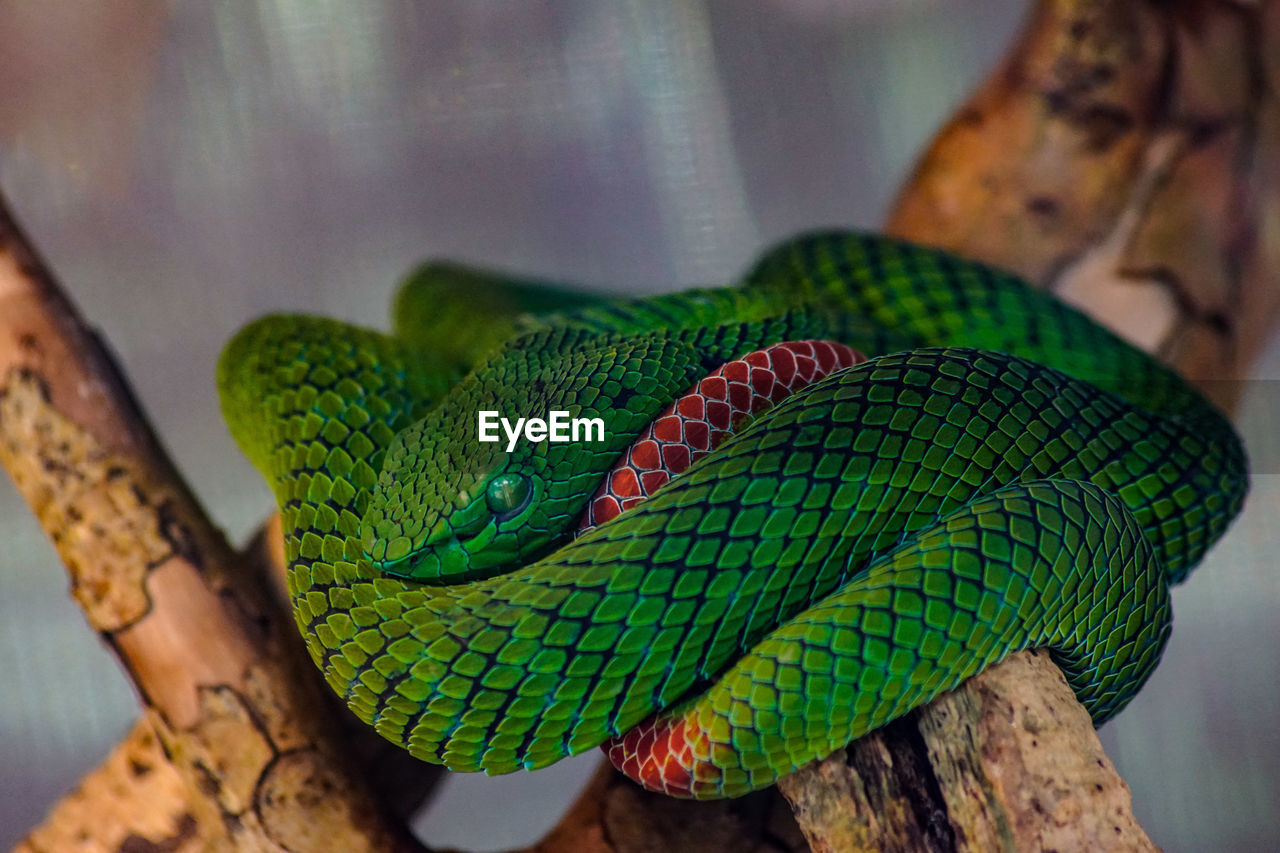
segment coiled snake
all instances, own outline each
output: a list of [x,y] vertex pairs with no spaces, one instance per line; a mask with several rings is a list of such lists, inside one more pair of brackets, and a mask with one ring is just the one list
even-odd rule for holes
[[[463,771],[533,769],[605,743],[616,765],[645,785],[686,797],[734,796],[762,786],[925,702],[1018,648],[1049,647],[1081,701],[1099,723],[1124,706],[1155,667],[1170,629],[1169,584],[1180,581],[1237,514],[1248,486],[1243,448],[1226,419],[1176,375],[1070,308],[1008,275],[942,252],[874,236],[826,232],[797,238],[768,253],[739,286],[635,299],[597,299],[496,282],[443,266],[402,291],[393,336],[319,318],[275,315],[248,326],[229,344],[218,367],[223,409],[237,441],[271,483],[282,511],[295,618],[317,667],[360,717],[420,758]],[[834,340],[876,357],[827,375],[765,411],[637,505],[574,539],[578,522],[609,471],[662,409],[723,363],[783,341]],[[479,443],[477,412],[534,417],[556,409],[605,421],[601,442]]]

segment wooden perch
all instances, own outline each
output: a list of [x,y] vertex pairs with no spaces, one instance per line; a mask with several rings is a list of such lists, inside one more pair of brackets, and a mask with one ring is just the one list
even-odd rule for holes
[[[19,847],[24,850],[419,850],[402,821],[428,794],[437,776],[364,732],[349,743],[338,707],[303,653],[290,616],[270,584],[268,540],[233,554],[163,453],[113,365],[0,204],[0,457],[68,565],[73,592],[138,689],[145,720]],[[1272,273],[1280,262],[1280,3],[1194,0],[1043,0],[1010,56],[940,134],[921,161],[889,220],[891,232],[1011,268],[1081,306],[1188,373],[1225,405],[1235,401],[1240,379],[1274,325],[1280,294]],[[883,730],[787,778],[780,787],[795,808],[799,830],[774,789],[735,801],[699,805],[647,794],[604,767],[536,851],[732,850],[826,850],[1153,849],[1130,813],[1128,791],[1102,752],[1088,720],[1045,655],[1022,653]]]
[[1280,95],[1280,5],[1275,0],[1146,2],[1110,0],[1046,0],[1040,4],[1019,44],[942,131],[916,167],[887,224],[890,232],[1009,268],[1079,307],[1127,338],[1161,356],[1225,407],[1232,407],[1251,364],[1274,330],[1280,300]]
[[[158,444],[105,351],[71,307],[6,210],[0,211],[0,459],[55,545],[70,574],[72,591],[92,626],[117,655],[135,687],[162,752],[183,783],[186,809],[167,799],[172,819],[157,828],[151,815],[136,815],[145,826],[108,826],[99,816],[87,830],[106,850],[130,837],[205,840],[258,850],[412,850],[414,842],[383,810],[348,764],[329,716],[315,712],[322,695],[288,618],[266,594],[262,576],[246,571],[196,503]],[[90,779],[77,791],[81,800],[104,788]],[[54,835],[35,833],[24,843],[34,850]],[[99,780],[112,776],[109,765],[95,774]],[[128,749],[149,748],[135,737]]]

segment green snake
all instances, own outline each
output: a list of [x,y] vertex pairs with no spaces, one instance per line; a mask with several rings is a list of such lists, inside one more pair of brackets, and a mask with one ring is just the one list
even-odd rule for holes
[[[396,305],[393,335],[308,316],[271,316],[245,327],[226,348],[217,373],[224,413],[239,444],[272,485],[282,514],[295,618],[315,664],[358,716],[419,758],[460,770],[499,773],[542,766],[600,745],[638,783],[682,797],[732,797],[760,787],[921,705],[1019,648],[1047,647],[1096,723],[1121,710],[1156,666],[1170,629],[1169,585],[1182,580],[1239,511],[1247,488],[1245,452],[1227,420],[1177,375],[1076,311],[1007,274],[947,253],[881,237],[835,232],[800,236],[766,254],[740,284],[639,299],[591,297],[437,265],[406,285]],[[774,343],[834,340],[876,357],[830,374],[761,413],[641,503],[575,538],[577,520],[619,457],[662,409],[719,365]],[[529,417],[557,409],[604,420],[602,441],[480,443],[477,412]]]

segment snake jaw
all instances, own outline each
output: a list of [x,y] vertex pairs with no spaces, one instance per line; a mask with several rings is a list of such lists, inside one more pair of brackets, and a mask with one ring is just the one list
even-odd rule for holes
[[450,515],[438,516],[428,533],[406,551],[395,539],[388,543],[377,541],[371,546],[366,544],[366,552],[389,554],[402,551],[395,559],[368,557],[377,569],[390,576],[423,583],[448,584],[479,580],[508,570],[519,561],[513,534],[502,529],[502,524],[482,510],[485,502],[481,499]]
[[388,576],[424,583],[454,582],[473,579],[470,570],[469,555],[463,543],[450,531],[447,535],[436,539],[430,546],[416,550],[397,560],[373,561],[376,568]]

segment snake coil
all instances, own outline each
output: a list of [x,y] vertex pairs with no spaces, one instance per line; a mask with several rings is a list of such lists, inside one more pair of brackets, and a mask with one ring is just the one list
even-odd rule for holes
[[[561,296],[448,268],[410,284],[399,299],[395,336],[306,316],[275,316],[251,324],[228,345],[218,368],[224,413],[238,442],[272,485],[282,512],[295,617],[315,664],[361,718],[423,760],[492,773],[538,767],[605,743],[615,764],[646,786],[683,797],[733,796],[761,786],[914,708],[1017,649],[1048,646],[1096,722],[1122,709],[1155,667],[1171,627],[1168,586],[1183,578],[1239,511],[1248,485],[1243,448],[1226,419],[1176,375],[1075,311],[1004,273],[936,251],[880,237],[833,232],[799,237],[768,253],[741,285],[628,301]],[[574,540],[573,528],[612,466],[659,412],[712,368],[773,343],[834,340],[876,357],[820,379],[759,416],[643,501]],[[481,445],[475,439],[476,412],[481,408],[525,414],[558,408],[605,419],[606,440],[593,444]],[[496,302],[486,313],[469,307],[479,293]],[[447,284],[471,275],[464,293]]]

